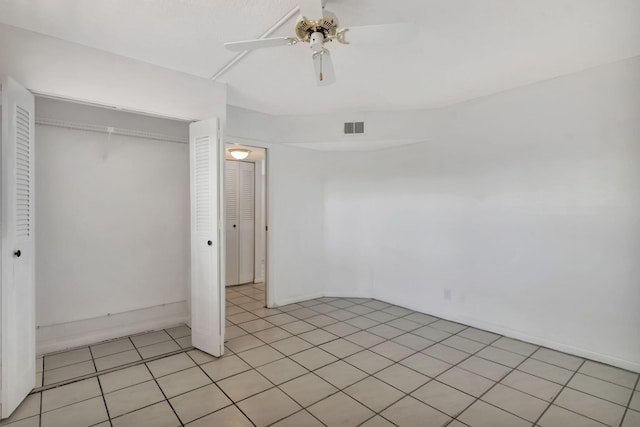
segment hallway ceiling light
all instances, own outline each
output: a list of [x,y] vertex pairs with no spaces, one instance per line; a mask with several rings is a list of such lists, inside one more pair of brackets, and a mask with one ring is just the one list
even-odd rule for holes
[[230,155],[235,159],[240,160],[242,160],[248,157],[248,156],[251,151],[247,149],[239,148],[234,148],[229,150]]

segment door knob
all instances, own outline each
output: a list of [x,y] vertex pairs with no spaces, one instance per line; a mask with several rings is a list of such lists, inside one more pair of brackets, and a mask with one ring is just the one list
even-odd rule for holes
[[15,256],[19,258],[21,255],[21,250],[16,250],[14,253]]
[[236,228],[236,224],[233,224],[233,228]]
[[212,246],[212,241],[210,240],[208,240],[207,243],[209,246]]

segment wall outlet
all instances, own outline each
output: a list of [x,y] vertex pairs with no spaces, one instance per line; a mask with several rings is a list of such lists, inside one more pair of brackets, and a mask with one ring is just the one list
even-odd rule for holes
[[447,300],[451,300],[451,290],[446,288],[444,290],[444,299]]

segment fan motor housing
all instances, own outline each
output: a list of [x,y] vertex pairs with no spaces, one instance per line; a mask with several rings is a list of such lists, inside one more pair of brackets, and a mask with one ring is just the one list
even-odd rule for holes
[[296,23],[295,29],[296,35],[301,41],[309,42],[312,34],[318,32],[322,33],[325,39],[329,36],[335,36],[338,26],[338,22],[336,17],[332,13],[325,11],[322,19],[315,21],[309,20],[301,16]]

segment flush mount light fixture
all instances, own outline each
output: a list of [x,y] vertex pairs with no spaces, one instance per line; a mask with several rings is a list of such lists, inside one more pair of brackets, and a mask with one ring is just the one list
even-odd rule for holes
[[229,149],[229,153],[233,158],[238,160],[242,160],[248,157],[248,156],[251,151],[247,149],[239,148],[232,148],[234,149]]

